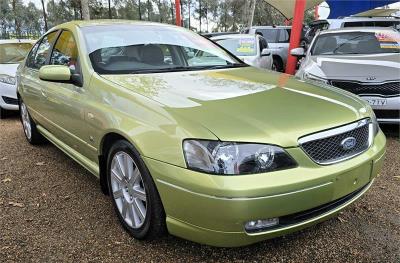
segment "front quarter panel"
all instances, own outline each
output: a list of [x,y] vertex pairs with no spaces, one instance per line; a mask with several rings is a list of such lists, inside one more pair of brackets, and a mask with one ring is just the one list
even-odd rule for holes
[[108,134],[113,133],[121,135],[132,143],[142,156],[179,166],[186,167],[183,155],[182,144],[183,139],[187,138],[218,139],[210,131],[195,122],[188,120],[170,112],[160,104],[144,96],[138,94],[103,78],[97,74],[94,74],[91,82],[92,98],[88,103],[88,123],[92,138],[93,138],[92,145],[98,149],[99,154],[104,154],[102,151],[104,137]]

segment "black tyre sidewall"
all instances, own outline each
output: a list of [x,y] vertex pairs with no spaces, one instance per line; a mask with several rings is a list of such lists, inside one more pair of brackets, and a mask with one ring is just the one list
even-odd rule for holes
[[7,110],[4,109],[0,107],[0,119],[5,119],[7,116]]
[[[123,226],[134,238],[139,239],[144,239],[153,238],[151,232],[160,232],[159,229],[155,229],[155,231],[151,231],[152,228],[160,227],[158,223],[156,222],[159,217],[163,218],[163,211],[157,211],[155,205],[156,202],[158,202],[159,198],[155,185],[144,163],[136,149],[128,142],[123,140],[119,140],[113,145],[109,151],[107,158],[107,183],[111,199],[116,213],[120,221]],[[114,198],[112,189],[111,184],[111,166],[112,160],[115,154],[121,151],[127,153],[134,161],[141,174],[145,189],[147,202],[146,203],[146,216],[145,221],[141,227],[137,229],[130,227],[124,220],[122,216],[119,211]],[[155,215],[155,213],[161,213],[161,215]]]
[[278,72],[282,72],[283,69],[282,68],[281,62],[277,59],[273,59],[273,63],[275,66],[275,70]]

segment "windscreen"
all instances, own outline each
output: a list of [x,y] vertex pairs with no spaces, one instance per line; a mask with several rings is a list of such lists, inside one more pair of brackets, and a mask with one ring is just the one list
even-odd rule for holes
[[161,25],[128,25],[124,24],[118,25],[103,25],[84,27],[82,28],[83,34],[86,40],[87,47],[92,65],[95,71],[101,74],[112,74],[145,73],[218,68],[241,66],[246,66],[233,56],[216,45],[211,41],[195,33],[185,29],[176,27],[169,27]]
[[359,54],[397,53],[400,51],[400,33],[393,31],[378,31],[376,32],[351,32],[320,35],[316,40],[312,48],[311,53],[313,55],[336,55]]
[[237,56],[255,56],[257,53],[257,49],[256,40],[253,36],[253,38],[247,38],[249,37],[245,38],[231,38],[216,40],[217,43],[232,53]]
[[32,43],[6,43],[4,44],[0,44],[0,64],[13,64],[21,62],[25,57],[28,53],[32,47]]

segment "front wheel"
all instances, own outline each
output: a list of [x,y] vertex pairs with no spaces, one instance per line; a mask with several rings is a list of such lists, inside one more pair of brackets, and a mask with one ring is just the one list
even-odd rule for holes
[[107,180],[110,194],[115,210],[120,221],[124,228],[136,239],[153,239],[163,235],[166,231],[165,222],[165,213],[158,193],[154,183],[146,167],[139,154],[131,144],[123,140],[119,140],[110,149],[107,160]]
[[281,59],[275,58],[273,60],[272,70],[280,72],[283,72],[283,66],[281,61],[279,60]]

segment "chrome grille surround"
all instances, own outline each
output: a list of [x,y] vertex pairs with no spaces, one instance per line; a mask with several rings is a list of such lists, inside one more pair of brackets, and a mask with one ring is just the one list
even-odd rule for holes
[[[298,142],[303,151],[316,163],[322,165],[328,165],[340,162],[354,157],[366,151],[371,145],[373,141],[373,125],[370,119],[366,118],[346,125],[323,131],[301,137]],[[341,144],[349,137],[352,137],[356,139],[356,145],[350,150],[341,148]]]

